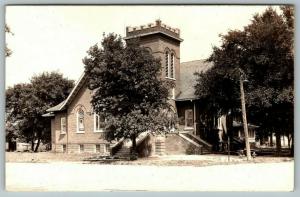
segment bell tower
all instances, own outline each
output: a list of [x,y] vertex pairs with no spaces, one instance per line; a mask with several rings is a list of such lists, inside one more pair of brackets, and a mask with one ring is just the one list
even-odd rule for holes
[[126,40],[134,38],[139,38],[140,44],[150,50],[155,57],[161,59],[162,70],[161,73],[161,78],[167,80],[174,81],[175,87],[170,90],[170,95],[171,99],[175,99],[179,93],[179,89],[180,71],[180,43],[184,40],[180,38],[180,30],[177,28],[173,28],[162,23],[161,20],[156,20],[155,23],[150,23],[146,25],[143,25],[135,27],[126,27],[126,36],[124,39]]

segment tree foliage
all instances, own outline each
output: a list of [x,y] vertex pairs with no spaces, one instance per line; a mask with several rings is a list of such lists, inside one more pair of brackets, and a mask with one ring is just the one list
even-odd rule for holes
[[[50,143],[50,123],[49,119],[42,117],[48,108],[55,106],[64,100],[68,95],[74,85],[74,82],[63,77],[63,75],[56,72],[45,72],[43,73],[32,77],[30,83],[17,84],[12,87],[9,87],[6,91],[6,121],[7,139],[8,141],[14,138],[24,139],[24,141],[33,143],[37,140],[46,143]],[[34,150],[37,151],[38,147],[37,145]],[[32,149],[33,151],[33,144]]]
[[[5,50],[5,56],[7,57],[11,56],[12,52],[12,50],[6,46],[8,45],[6,43]],[[6,24],[5,25],[5,33],[9,34],[14,35],[11,30],[9,26]]]
[[226,113],[230,110],[234,110],[238,109],[240,105],[239,96],[239,88],[238,79],[241,74],[238,70],[242,70],[247,79],[248,83],[245,83],[246,102],[248,110],[248,117],[252,123],[259,125],[262,130],[276,132],[280,134],[284,131],[293,132],[294,80],[294,10],[292,6],[281,6],[280,11],[270,8],[266,9],[264,13],[255,15],[249,25],[245,26],[243,30],[234,30],[230,31],[225,35],[220,35],[222,39],[221,46],[213,48],[213,52],[207,61],[211,61],[215,64],[207,73],[198,73],[198,78],[196,87],[196,94],[203,100],[208,101],[206,106],[208,110],[214,110],[220,113]]
[[[109,139],[114,139],[124,137],[131,138],[134,146],[135,139],[139,133],[149,130],[154,119],[153,114],[158,114],[159,109],[168,109],[167,96],[168,98],[168,90],[165,84],[159,77],[161,67],[160,60],[153,57],[149,51],[139,45],[137,40],[130,40],[125,44],[120,36],[113,34],[109,34],[102,39],[101,46],[95,45],[90,48],[88,52],[88,57],[84,57],[85,71],[89,79],[88,85],[90,89],[94,91],[91,102],[94,110],[98,114],[102,113],[106,117],[108,134]],[[164,122],[162,121],[156,121],[161,126]],[[159,130],[160,126],[155,128]]]

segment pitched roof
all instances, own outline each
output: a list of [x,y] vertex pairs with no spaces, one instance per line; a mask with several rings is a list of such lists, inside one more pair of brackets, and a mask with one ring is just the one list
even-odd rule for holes
[[63,101],[57,105],[46,110],[47,112],[51,112],[60,111],[61,108],[64,104],[66,100]]
[[195,90],[194,87],[196,84],[196,76],[193,74],[196,72],[205,72],[210,68],[213,66],[212,62],[205,62],[205,60],[194,60],[196,61],[182,62],[180,65],[180,79],[179,84],[180,92],[178,96],[176,98],[177,101],[184,100],[192,100],[197,99],[196,95],[194,94]]
[[84,72],[76,83],[74,87],[68,97],[63,101],[57,105],[53,107],[46,110],[48,112],[54,112],[63,110],[69,103],[70,105],[70,103],[74,98],[79,91],[80,89],[83,85],[87,78],[87,76]]
[[[196,95],[194,93],[194,87],[196,83],[196,76],[193,74],[196,72],[204,72],[211,68],[212,64],[211,62],[205,62],[205,60],[196,60],[194,61],[184,62],[180,64],[180,77],[179,84],[180,92],[178,96],[176,98],[177,101],[186,100],[192,100],[197,99]],[[84,72],[79,79],[69,95],[66,100],[63,101],[57,105],[46,110],[48,112],[57,112],[65,109],[68,104],[72,101],[77,94],[81,87],[82,87],[86,80],[87,76]]]

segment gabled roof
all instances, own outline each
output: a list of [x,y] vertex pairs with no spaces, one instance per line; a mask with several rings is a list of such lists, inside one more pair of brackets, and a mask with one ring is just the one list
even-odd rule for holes
[[61,108],[64,104],[66,100],[63,101],[57,105],[46,110],[47,112],[51,112],[60,111]]
[[[196,72],[204,72],[211,68],[213,64],[209,62],[205,62],[205,60],[196,60],[194,61],[184,62],[180,64],[180,77],[179,84],[180,92],[178,96],[176,98],[177,101],[192,100],[198,99],[194,93],[195,91],[194,87],[196,84],[196,76],[193,74]],[[70,104],[79,91],[82,86],[84,85],[87,78],[87,76],[84,72],[79,79],[69,95],[66,100],[63,101],[57,105],[46,110],[48,112],[57,112],[66,109],[66,106]]]
[[196,76],[193,74],[196,72],[205,72],[210,68],[213,66],[212,62],[207,62],[204,60],[194,60],[196,61],[182,62],[180,65],[180,79],[179,84],[180,92],[178,96],[176,98],[177,101],[192,100],[198,99],[194,93],[195,91],[194,87],[196,84]]
[[72,101],[79,91],[80,89],[84,84],[87,78],[87,76],[84,72],[76,83],[74,87],[69,95],[66,100],[63,101],[57,105],[46,110],[48,112],[55,112],[60,111],[65,109],[68,104]]

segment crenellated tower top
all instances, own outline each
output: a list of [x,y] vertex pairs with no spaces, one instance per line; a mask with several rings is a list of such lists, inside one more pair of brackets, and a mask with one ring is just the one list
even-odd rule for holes
[[133,27],[129,26],[126,27],[126,35],[125,39],[129,39],[134,37],[145,36],[158,33],[164,34],[167,36],[169,36],[178,41],[183,41],[180,37],[180,30],[177,28],[173,28],[167,25],[162,23],[159,19],[154,22],[156,23],[150,23],[146,25],[142,25]]

